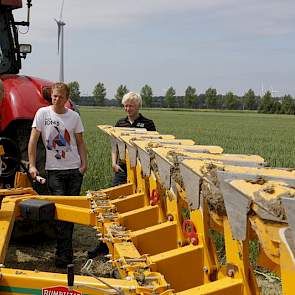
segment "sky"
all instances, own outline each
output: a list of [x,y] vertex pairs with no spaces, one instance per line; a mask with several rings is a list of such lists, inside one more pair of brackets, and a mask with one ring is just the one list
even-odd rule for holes
[[[203,93],[210,87],[216,88],[218,93],[224,94],[230,91],[242,96],[251,87],[259,96],[262,90],[272,90],[276,96],[290,94],[295,98],[295,0],[289,0],[139,0],[64,0],[63,20],[66,24],[64,28],[65,82],[79,81],[81,95],[91,95],[95,85],[99,82],[103,82],[107,90],[107,98],[113,98],[119,84],[125,84],[130,91],[140,92],[143,85],[147,84],[152,87],[154,95],[165,95],[166,90],[171,86],[176,90],[176,95],[183,95],[188,85],[195,87],[198,94]],[[53,18],[59,18],[63,0],[32,0],[31,25],[27,34],[25,27],[20,27],[20,43],[32,43],[32,53],[24,60],[21,74],[30,75],[56,81],[59,77],[59,57],[57,51],[57,26]],[[15,12],[15,21],[25,20],[27,11],[23,8]]]

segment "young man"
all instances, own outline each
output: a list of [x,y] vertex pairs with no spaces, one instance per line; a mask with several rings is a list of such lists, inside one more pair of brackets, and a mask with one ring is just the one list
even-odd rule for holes
[[[152,120],[144,117],[139,111],[142,104],[142,100],[140,95],[133,92],[129,92],[123,96],[122,102],[124,109],[127,114],[127,116],[123,118],[119,119],[115,125],[115,127],[145,128],[149,131],[156,131],[156,128]],[[124,162],[118,161],[118,153],[114,152],[112,154],[112,167],[115,174],[113,181],[113,186],[121,184],[126,183],[127,177],[126,165]]]
[[[65,107],[69,97],[69,89],[67,85],[63,83],[55,83],[52,87],[52,91],[51,95],[52,101],[52,105],[38,109],[32,125],[32,129],[28,147],[28,151],[30,168],[29,171],[34,180],[39,173],[36,167],[36,158],[37,142],[41,134],[46,151],[46,161],[45,168],[49,193],[53,195],[68,195],[74,196],[80,195],[80,192],[83,176],[87,169],[87,164],[86,149],[83,138],[84,129],[79,115],[75,112]],[[72,263],[73,257],[72,241],[73,223],[60,221],[57,221],[56,225],[57,241],[55,263],[57,267],[65,268],[68,264]]]

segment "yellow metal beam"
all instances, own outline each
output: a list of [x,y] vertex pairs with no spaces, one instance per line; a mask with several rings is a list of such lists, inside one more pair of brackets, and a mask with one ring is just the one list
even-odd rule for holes
[[[66,274],[39,272],[24,270],[10,269],[0,268],[0,293],[4,295],[19,294],[42,294],[42,288],[61,286],[67,286],[67,276]],[[115,291],[101,282],[103,281],[116,288],[121,288],[125,295],[131,293],[139,286],[135,280],[130,281],[105,278],[101,278],[100,281],[92,277],[75,275],[74,286],[74,290],[81,292],[84,294],[95,295],[106,294],[106,292]]]
[[206,270],[204,273],[204,281],[207,282],[217,279],[217,271],[219,270],[219,266],[216,249],[214,244],[209,234],[210,224],[210,216],[206,202],[203,205],[203,210],[195,210],[191,212],[191,221],[195,224],[198,236],[199,244],[204,247],[204,267]]
[[[231,234],[230,225],[227,218],[224,216],[224,237],[226,254],[226,258],[227,266],[226,275],[235,278],[239,278],[243,280],[243,292],[242,294],[246,295],[260,294],[257,286],[255,277],[253,273],[252,267],[250,266],[249,257],[249,242],[248,238],[244,241],[233,240]],[[247,230],[247,234],[249,234],[249,230]]]
[[295,286],[295,241],[293,240],[292,239],[290,229],[281,229],[280,232],[281,239],[280,248],[280,266],[281,270],[282,286],[283,294],[288,295],[294,294]]
[[142,193],[137,193],[135,194],[129,195],[124,197],[115,199],[111,201],[111,204],[115,205],[117,210],[119,213],[123,213],[137,209],[142,207],[145,205],[144,194]]
[[159,208],[156,204],[156,206],[148,206],[138,209],[124,213],[119,215],[119,222],[128,229],[133,231],[145,228],[159,223],[160,222],[159,217]]
[[28,177],[26,173],[17,171],[15,174],[14,184],[14,188],[18,188],[31,187],[32,185],[32,184]]
[[109,198],[110,200],[115,199],[122,196],[130,195],[134,193],[133,188],[133,184],[131,183],[127,183],[129,184],[124,184],[109,188],[101,190],[101,192],[106,194]]
[[133,242],[137,249],[142,255],[147,253],[151,255],[154,255],[159,253],[168,251],[174,249],[178,247],[177,234],[177,222],[167,222],[163,223],[146,228],[136,231],[130,233],[130,236]]
[[138,251],[135,246],[132,242],[126,241],[127,242],[115,243],[113,246],[113,252],[111,253],[114,261],[117,261],[113,263],[115,267],[117,267],[118,270],[121,277],[122,278],[124,278],[129,275],[129,274],[126,268],[124,268],[124,264],[122,260],[123,257],[123,261],[125,257],[127,257],[132,259],[136,258],[135,259],[142,257]]
[[256,216],[252,216],[248,219],[250,219],[251,227],[255,232],[259,240],[259,242],[264,251],[265,256],[262,254],[259,258],[259,265],[266,267],[271,267],[270,270],[279,273],[280,257],[280,243],[279,230],[287,225],[284,224],[272,223],[262,220]]
[[75,206],[83,208],[90,208],[90,200],[88,197],[84,196],[65,196],[39,195],[35,198],[41,200],[46,200],[55,202],[57,204],[61,204],[71,206]]
[[152,263],[151,267],[153,271],[157,271],[164,275],[165,279],[170,283],[172,288],[177,292],[183,291],[194,287],[202,285],[204,283],[203,278],[204,265],[203,256],[203,246],[198,246],[189,245],[184,247],[172,250],[148,257]]
[[149,197],[150,193],[150,189],[149,180],[152,176],[148,177],[150,178],[143,177],[142,172],[141,164],[139,160],[137,158],[136,165],[136,176],[137,186],[136,191],[139,193],[143,193],[144,195],[144,206],[149,205],[150,203]]
[[127,176],[127,183],[131,184],[132,185],[132,189],[133,193],[135,193],[137,189],[136,169],[136,167],[131,167],[131,165],[127,149],[126,148],[125,154],[126,154],[125,158],[126,156],[125,162],[126,160]]
[[177,295],[230,295],[228,294],[235,295],[242,295],[243,285],[243,283],[241,279],[224,278],[220,280],[213,282],[197,287],[180,292],[177,293]]
[[15,202],[11,202],[4,200],[6,201],[3,201],[0,213],[0,264],[3,264],[4,262],[8,246],[14,223],[16,216],[16,204]]
[[55,218],[58,220],[72,222],[85,225],[94,226],[96,225],[96,218],[95,214],[92,210],[88,209],[71,206],[59,204],[55,204],[56,210],[55,214]]

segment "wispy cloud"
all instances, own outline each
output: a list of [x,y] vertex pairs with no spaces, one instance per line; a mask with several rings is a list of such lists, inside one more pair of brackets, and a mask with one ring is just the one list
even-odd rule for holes
[[[147,80],[156,87],[155,94],[160,93],[174,80],[176,89],[183,89],[187,83],[195,83],[196,88],[203,88],[215,83],[219,86],[235,82],[238,89],[251,83],[261,83],[256,81],[262,73],[261,68],[275,76],[275,69],[281,72],[282,76],[295,77],[295,62],[290,58],[295,49],[294,35],[295,31],[295,0],[212,0],[208,1],[200,0],[111,0],[107,1],[89,0],[65,0],[64,11],[66,50],[66,71],[68,79],[78,79],[89,93],[98,79],[102,79],[114,90],[115,84],[126,81],[136,88]],[[34,0],[31,14],[31,28],[29,34],[19,37],[22,42],[33,42],[33,52],[24,64],[24,70],[37,74],[43,71],[42,60],[46,63],[49,78],[53,77],[58,62],[56,54],[57,42],[57,28],[53,18],[59,17],[61,0]],[[288,87],[295,95],[295,87],[290,78],[278,81],[284,88]],[[25,19],[26,9],[18,10],[16,19]],[[225,90],[228,86],[222,86]]]

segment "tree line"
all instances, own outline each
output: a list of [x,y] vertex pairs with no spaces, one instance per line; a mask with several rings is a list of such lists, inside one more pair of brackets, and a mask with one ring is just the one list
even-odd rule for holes
[[[241,96],[239,96],[230,91],[224,95],[218,94],[216,88],[208,88],[205,93],[197,95],[196,88],[189,86],[187,87],[183,96],[176,96],[176,92],[173,87],[169,87],[166,91],[164,96],[154,96],[153,93],[152,87],[146,84],[141,89],[140,93],[142,97],[144,107],[177,108],[206,109],[239,110],[256,110],[262,113],[291,114],[295,114],[295,99],[290,95],[285,95],[282,97],[273,97],[270,91],[265,92],[262,96],[256,95],[254,91],[250,89]],[[80,84],[76,81],[68,83],[70,90],[70,95],[73,101],[80,105],[91,105],[102,106],[109,105],[116,106],[121,106],[121,102],[124,95],[129,92],[127,86],[123,84],[119,86],[113,99],[107,99],[106,96],[107,92],[104,83],[100,82],[95,85],[91,96],[80,96]]]

